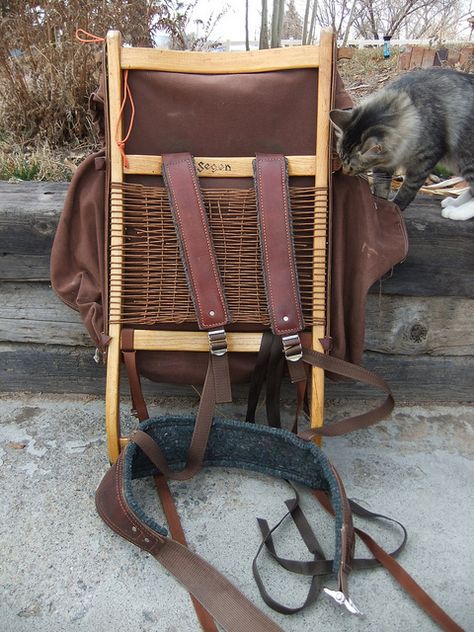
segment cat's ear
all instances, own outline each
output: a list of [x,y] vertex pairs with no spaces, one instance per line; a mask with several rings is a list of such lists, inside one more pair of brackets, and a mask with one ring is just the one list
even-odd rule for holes
[[375,137],[371,137],[367,138],[360,149],[360,153],[367,158],[373,158],[385,152],[385,147],[383,143],[380,138]]
[[334,109],[329,114],[331,122],[338,133],[342,133],[348,124],[352,116],[352,110],[346,110]]

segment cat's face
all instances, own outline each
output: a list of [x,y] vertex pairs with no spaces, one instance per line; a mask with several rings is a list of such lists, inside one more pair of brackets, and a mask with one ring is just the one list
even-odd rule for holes
[[385,167],[391,158],[385,146],[384,134],[380,129],[370,128],[361,131],[357,122],[358,114],[357,110],[331,110],[330,117],[336,136],[336,149],[342,164],[343,173],[349,175],[357,175],[379,167]]

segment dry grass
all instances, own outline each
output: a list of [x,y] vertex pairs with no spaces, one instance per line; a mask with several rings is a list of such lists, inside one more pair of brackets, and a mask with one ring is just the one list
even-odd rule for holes
[[146,0],[121,0],[99,3],[95,0],[10,0],[0,6],[0,178],[43,179],[63,179],[70,176],[78,155],[85,155],[97,146],[97,136],[88,112],[88,98],[98,85],[99,69],[97,54],[100,49],[96,44],[82,44],[75,40],[75,30],[79,27],[103,37],[108,29],[120,27],[125,41],[137,46],[151,45],[151,32],[157,26],[149,21],[167,17],[160,8],[166,5],[157,2],[155,8]]
[[97,149],[97,142],[85,141],[81,143],[70,144],[53,148],[46,142],[40,144],[30,140],[21,141],[12,134],[4,134],[0,139],[0,180],[19,181],[31,180],[52,181],[69,181],[76,168],[85,157]]
[[397,68],[399,53],[398,48],[392,48],[391,55],[389,59],[384,59],[383,54],[383,50],[380,46],[376,48],[354,49],[353,57],[349,60],[342,60],[338,62],[338,69],[348,91],[356,104],[363,97],[383,87],[386,83],[394,78],[401,73]]
[[[399,55],[402,51],[397,47],[392,47],[390,58],[384,60],[382,47],[375,48],[355,49],[352,59],[338,61],[338,69],[347,89],[356,104],[364,97],[383,87],[387,83],[406,71],[397,69]],[[474,59],[470,59],[464,66],[457,64],[456,69],[468,72],[474,72]],[[449,49],[456,50],[462,49],[466,44],[449,45]]]

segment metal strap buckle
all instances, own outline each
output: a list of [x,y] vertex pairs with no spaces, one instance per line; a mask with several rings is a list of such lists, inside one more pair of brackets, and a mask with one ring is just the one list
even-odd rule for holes
[[285,356],[288,361],[295,362],[301,359],[303,354],[302,351],[302,347],[299,335],[297,334],[293,334],[282,337],[283,348]]
[[327,596],[331,598],[339,605],[344,605],[345,607],[350,613],[358,615],[362,615],[362,612],[355,605],[350,597],[339,590],[332,590],[326,587],[322,590]]
[[216,329],[208,332],[209,344],[210,351],[212,355],[219,356],[225,355],[227,352],[227,342],[226,333],[224,329]]

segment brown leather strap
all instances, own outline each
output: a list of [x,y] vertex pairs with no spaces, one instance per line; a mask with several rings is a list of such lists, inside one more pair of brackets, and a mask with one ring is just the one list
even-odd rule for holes
[[[271,530],[266,520],[257,518],[258,523],[262,536],[262,542],[253,561],[252,567],[255,580],[260,593],[266,604],[274,610],[283,614],[293,614],[303,610],[317,600],[321,587],[321,575],[332,573],[332,561],[326,560],[325,554],[299,506],[299,496],[297,491],[294,487],[295,498],[285,501],[288,512]],[[310,586],[306,597],[300,606],[290,607],[283,604],[271,597],[265,586],[258,569],[257,560],[264,546],[274,559],[284,568],[288,571],[311,576]],[[274,546],[272,535],[281,525],[289,515],[291,516],[301,536],[313,558],[311,562],[292,560],[288,560],[277,555]],[[307,572],[309,564],[311,567],[311,572]]]
[[254,166],[262,265],[269,313],[272,330],[275,334],[282,335],[297,333],[304,329],[304,323],[301,305],[292,234],[292,226],[289,201],[287,164],[284,156],[277,154],[257,154]]
[[464,632],[462,628],[439,606],[410,575],[402,566],[381,547],[367,533],[357,528],[355,532],[363,541],[375,557],[417,603],[441,628],[447,632]]
[[220,380],[225,381],[227,377],[225,371],[219,369],[226,366],[227,356],[214,356],[210,354],[208,367],[192,437],[188,452],[186,467],[180,471],[171,470],[161,449],[154,439],[141,430],[137,430],[131,435],[130,440],[137,444],[155,466],[167,479],[176,480],[187,480],[196,474],[201,468],[214,414],[216,399],[215,395],[217,390],[221,389]]
[[267,366],[266,381],[265,406],[268,425],[279,428],[281,425],[281,387],[283,379],[285,366],[285,360],[280,337],[271,334],[272,342]]
[[[212,330],[210,336],[220,338],[217,342],[210,342],[212,353],[216,355],[227,355],[225,333],[219,329],[231,321],[225,298],[223,285],[220,276],[211,236],[208,220],[201,193],[193,159],[190,153],[163,154],[163,176],[167,190],[180,248],[182,262],[187,276],[189,290],[194,304],[199,329]],[[223,403],[232,401],[230,380],[227,357],[217,365],[223,374],[215,378],[215,402]],[[212,368],[216,367],[217,363],[212,363]]]
[[262,336],[259,352],[258,352],[254,368],[250,381],[246,417],[246,422],[251,423],[255,423],[255,417],[259,399],[267,373],[268,364],[274,336],[270,331],[265,331]]
[[128,378],[132,402],[133,409],[138,419],[143,421],[149,418],[149,414],[147,408],[143,395],[139,373],[136,360],[136,352],[134,349],[134,329],[122,329],[122,351]]
[[263,613],[230,582],[209,563],[180,543],[160,535],[139,519],[129,506],[123,491],[123,461],[125,452],[122,452],[116,462],[105,475],[96,492],[96,506],[99,514],[109,527],[126,539],[153,555],[204,607],[217,622],[228,632],[283,632],[283,630]]
[[[295,498],[285,502],[289,511],[271,531],[265,520],[258,519],[259,526],[262,533],[263,539],[253,562],[253,571],[256,582],[263,599],[271,607],[281,613],[288,614],[304,609],[316,600],[319,589],[319,582],[314,581],[316,577],[333,573],[333,560],[327,560],[309,524],[301,510],[298,492],[294,485],[288,481],[295,493]],[[258,572],[257,559],[264,545],[281,566],[292,572],[313,577],[307,597],[302,605],[294,609],[284,605],[271,598],[265,588]],[[350,599],[348,589],[348,576],[351,569],[354,553],[354,531],[352,521],[352,513],[341,478],[335,468],[330,465],[336,481],[341,502],[342,514],[342,523],[340,531],[340,541],[341,555],[337,574],[338,584],[338,590],[343,593],[346,600]],[[289,560],[276,555],[271,536],[289,514],[292,518],[308,548],[315,558],[310,561]]]
[[190,293],[193,299],[199,327],[206,330],[221,327],[230,322],[230,315],[228,311],[213,246],[207,217],[192,156],[188,153],[163,154],[163,175],[168,193],[181,251],[182,260],[187,276]]
[[[282,155],[257,153],[254,165],[254,175],[257,203],[257,211],[262,268],[271,327],[274,334],[284,336],[298,333],[304,329],[304,325],[293,240],[292,222],[288,189],[288,174],[286,158]],[[293,349],[289,350],[285,344],[285,354],[288,360],[288,366],[291,382],[295,383],[306,379],[303,364],[300,360],[301,344],[298,336],[295,336],[296,348],[296,361],[293,355]]]
[[[391,574],[404,589],[417,603],[441,628],[447,632],[464,632],[462,628],[432,599],[394,558],[375,542],[372,537],[360,529],[355,528],[353,532],[361,539],[381,565]],[[320,490],[312,490],[313,495],[330,514],[334,516],[334,512],[330,500],[326,494]]]
[[[174,540],[187,547],[187,542],[177,509],[166,479],[162,476],[154,476],[155,484],[171,535]],[[219,632],[212,618],[207,611],[197,599],[192,595],[190,595],[197,617],[204,632]]]
[[337,436],[368,427],[384,419],[392,412],[394,405],[394,400],[389,386],[385,380],[376,374],[364,368],[318,352],[314,350],[303,348],[303,360],[309,364],[348,378],[379,388],[387,393],[386,399],[374,409],[362,414],[344,419],[327,426],[309,430],[299,433],[302,438],[310,440],[316,436]]

